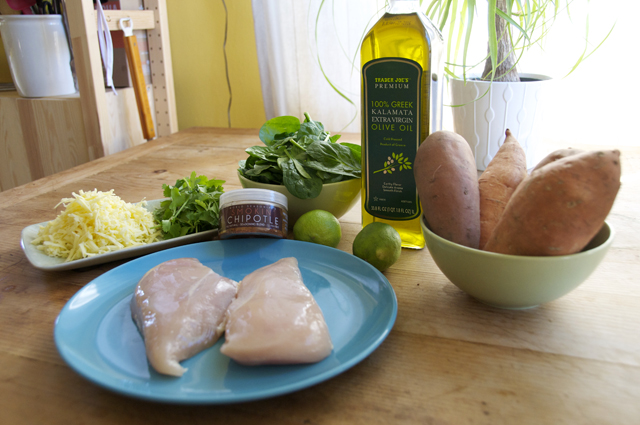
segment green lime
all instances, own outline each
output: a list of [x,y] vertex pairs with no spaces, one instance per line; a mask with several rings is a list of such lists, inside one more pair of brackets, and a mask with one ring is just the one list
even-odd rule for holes
[[397,231],[389,224],[378,222],[373,222],[364,227],[358,234],[354,240],[353,245],[353,254],[358,257],[366,261],[381,271],[386,270],[397,261],[401,253],[401,238]]
[[342,233],[340,224],[337,218],[329,212],[322,210],[313,210],[303,214],[296,222],[293,228],[293,232],[295,240],[310,242],[325,245],[336,248],[341,240]]

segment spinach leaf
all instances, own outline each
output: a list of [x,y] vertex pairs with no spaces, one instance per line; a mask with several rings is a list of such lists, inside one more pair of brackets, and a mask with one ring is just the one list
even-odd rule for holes
[[277,136],[287,135],[288,134],[297,132],[300,128],[300,122],[297,117],[289,116],[280,116],[267,121],[261,128],[259,132],[259,137],[267,146],[271,145],[274,140],[278,138]]
[[355,160],[359,163],[361,163],[361,147],[362,146],[354,144],[345,142],[340,144],[347,147],[351,150]]
[[251,156],[268,161],[273,160],[271,159],[275,159],[280,155],[271,147],[255,146],[247,149],[246,148],[246,152]]
[[261,174],[266,171],[270,171],[274,168],[272,164],[270,163],[267,163],[263,164],[258,164],[254,165],[254,167],[245,171],[245,174],[249,176],[257,176]]
[[307,152],[312,159],[307,161],[306,165],[312,168],[330,173],[346,175],[355,178],[361,178],[361,163],[355,159],[350,148],[337,143],[321,142],[315,142],[307,147]]
[[295,165],[293,160],[290,159],[281,163],[283,171],[283,183],[289,192],[293,195],[301,199],[308,199],[317,197],[321,193],[323,182],[316,176],[310,176],[306,178],[301,175]]
[[310,120],[307,113],[305,114],[306,118],[304,122],[300,126],[298,133],[298,137],[309,136],[317,140],[323,140],[329,134],[324,131],[324,127],[322,123]]

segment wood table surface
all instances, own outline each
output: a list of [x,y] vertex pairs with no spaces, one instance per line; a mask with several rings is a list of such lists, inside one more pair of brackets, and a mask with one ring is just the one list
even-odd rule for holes
[[[472,299],[448,281],[434,263],[427,250],[404,250],[398,262],[384,273],[398,296],[398,316],[392,331],[376,351],[354,367],[323,383],[283,396],[238,404],[193,406],[156,403],[122,396],[93,384],[74,372],[59,355],[53,340],[54,321],[66,302],[83,286],[125,260],[68,272],[43,272],[30,265],[20,247],[20,231],[28,225],[53,219],[57,202],[79,190],[111,190],[128,202],[162,198],[162,183],[171,184],[193,172],[227,180],[225,191],[241,188],[235,176],[238,160],[245,158],[244,148],[260,144],[256,130],[198,128],[186,130],[0,193],[0,424],[357,424],[419,423],[424,424],[640,424],[640,147],[622,147],[623,185],[608,220],[616,231],[616,238],[604,261],[582,286],[560,299],[529,310],[512,311],[488,307]],[[338,248],[348,253],[361,224],[358,206],[341,219],[343,238]],[[358,141],[359,135],[345,135],[343,140]]]

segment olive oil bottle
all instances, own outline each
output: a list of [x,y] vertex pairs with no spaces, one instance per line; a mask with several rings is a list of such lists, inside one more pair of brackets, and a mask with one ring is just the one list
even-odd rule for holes
[[431,133],[442,128],[443,41],[441,33],[419,9],[419,0],[391,0],[386,12],[368,33],[363,41],[361,49],[362,81],[362,222],[363,226],[375,221],[385,222],[393,226],[400,234],[403,247],[418,249],[424,248],[425,244],[420,225],[422,212],[417,192],[413,170],[413,164],[419,144]]

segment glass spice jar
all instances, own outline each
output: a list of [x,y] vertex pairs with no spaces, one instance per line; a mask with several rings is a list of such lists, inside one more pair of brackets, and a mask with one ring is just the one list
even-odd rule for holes
[[286,196],[278,192],[265,189],[241,189],[223,193],[220,197],[220,224],[219,235],[221,239],[226,239],[244,237],[259,237],[286,238],[288,226],[288,201]]

